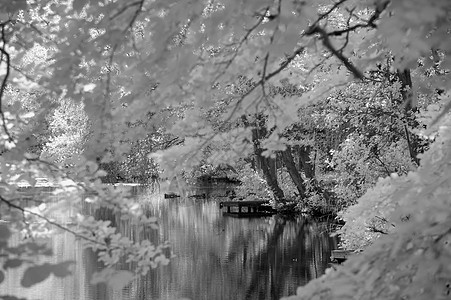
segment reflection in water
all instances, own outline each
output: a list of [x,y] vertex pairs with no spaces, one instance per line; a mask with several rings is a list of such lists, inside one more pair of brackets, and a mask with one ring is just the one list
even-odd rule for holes
[[[94,286],[89,284],[90,275],[100,268],[93,253],[80,247],[69,234],[63,233],[54,236],[51,242],[57,256],[53,261],[75,260],[74,276],[62,279],[52,277],[40,284],[28,289],[21,288],[19,282],[24,269],[16,269],[8,273],[8,278],[0,286],[1,295],[10,294],[35,299],[72,299],[76,300],[113,299],[174,299],[187,298],[195,300],[202,299],[275,299],[295,293],[297,287],[322,274],[327,266],[331,250],[337,247],[337,240],[328,236],[328,223],[319,223],[300,217],[293,220],[285,220],[277,216],[264,218],[242,219],[222,216],[216,201],[192,199],[188,200],[176,199],[165,199],[147,196],[150,214],[159,217],[160,230],[144,230],[136,238],[148,238],[156,242],[170,241],[173,255],[170,264],[151,271],[148,275],[134,281],[126,288],[120,291],[111,290],[102,285]],[[120,227],[121,232],[136,233],[136,229],[123,223]],[[129,268],[123,263],[122,268]]]

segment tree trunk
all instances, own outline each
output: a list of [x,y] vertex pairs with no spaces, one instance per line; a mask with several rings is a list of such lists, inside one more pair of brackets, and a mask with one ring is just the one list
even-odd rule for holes
[[318,182],[315,175],[315,164],[311,162],[310,155],[311,150],[312,152],[312,147],[308,146],[301,146],[298,148],[299,162],[299,168],[303,170],[305,175],[309,180],[311,187],[316,193],[320,194],[325,201],[328,206],[330,205],[333,198],[332,194],[327,190],[322,188]]
[[284,194],[282,190],[278,184],[277,177],[275,176],[275,172],[271,170],[271,159],[263,156],[261,156],[262,149],[258,149],[262,170],[266,181],[273,193],[277,202],[282,202],[285,198]]
[[412,85],[410,70],[411,69],[406,69],[402,71],[401,70],[397,70],[397,75],[401,83],[401,93],[406,112],[413,110],[417,107],[416,106],[413,100]]
[[268,167],[270,173],[272,178],[277,178],[277,163],[276,158],[266,157],[265,157]]
[[[267,157],[263,156],[262,153],[263,151],[260,146],[260,140],[266,137],[267,133],[266,127],[264,119],[263,119],[256,115],[256,120],[254,124],[254,128],[252,130],[252,139],[254,147],[254,152],[256,160],[256,166],[262,170],[264,178],[274,195],[276,202],[280,202],[284,201],[285,197],[283,192],[278,183],[277,176],[275,168],[275,163],[274,159]],[[245,116],[243,116],[242,119],[245,125],[250,126],[249,122]]]
[[291,147],[289,146],[288,145],[286,150],[282,152],[282,158],[283,162],[286,167],[289,174],[292,180],[296,187],[301,198],[305,198],[306,190],[305,183],[297,168],[296,167],[291,151]]
[[309,146],[299,146],[298,148],[299,162],[299,168],[303,170],[305,175],[308,179],[314,179],[315,177],[315,167],[313,163],[311,162],[310,157],[311,147]]
[[419,144],[418,137],[410,132],[409,128],[414,128],[418,127],[418,122],[416,121],[415,114],[417,111],[416,103],[415,103],[412,91],[412,83],[411,78],[410,69],[406,69],[402,71],[400,70],[397,71],[397,75],[401,83],[401,93],[403,101],[404,109],[404,115],[406,122],[405,128],[406,139],[408,144],[411,160],[419,166],[420,162],[418,157],[419,151]]

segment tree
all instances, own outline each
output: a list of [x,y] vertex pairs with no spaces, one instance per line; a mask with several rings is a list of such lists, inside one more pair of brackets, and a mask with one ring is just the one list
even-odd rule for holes
[[73,165],[72,160],[76,160],[79,159],[83,152],[85,142],[89,133],[88,129],[89,127],[88,120],[83,108],[83,103],[74,103],[73,101],[63,99],[58,102],[58,106],[50,117],[49,125],[50,133],[49,141],[44,146],[42,152],[40,154],[41,158],[59,165],[66,166]]
[[[6,246],[13,232],[28,228],[22,217],[27,212],[28,218],[70,231],[100,253],[99,257],[110,268],[100,274],[98,281],[123,282],[165,261],[161,248],[146,242],[136,243],[120,235],[106,222],[82,218],[73,221],[81,227],[69,228],[46,218],[46,210],[37,212],[21,206],[17,183],[23,180],[34,186],[37,177],[47,176],[54,179],[57,190],[67,194],[66,199],[74,205],[82,205],[81,193],[88,193],[95,206],[108,206],[119,212],[131,211],[131,218],[145,224],[154,224],[155,220],[144,215],[142,210],[117,191],[100,183],[100,178],[106,174],[98,166],[130,152],[130,136],[134,142],[148,136],[148,128],[165,128],[165,134],[179,138],[183,143],[154,154],[165,169],[177,172],[197,165],[205,159],[203,149],[214,143],[233,141],[228,148],[209,152],[209,161],[232,162],[238,157],[246,157],[257,148],[263,163],[268,164],[275,152],[287,150],[286,129],[296,123],[305,104],[325,99],[333,92],[355,80],[367,88],[376,80],[369,75],[389,56],[393,58],[391,65],[399,74],[402,97],[408,108],[417,96],[407,74],[422,74],[426,98],[440,90],[443,98],[449,95],[450,42],[449,37],[451,4],[448,0],[426,1],[364,1],[342,0],[332,3],[319,1],[189,1],[132,1],[7,1],[0,1],[0,116],[2,129],[1,150],[1,210],[8,208],[7,217],[13,227],[0,226],[0,245],[10,259],[16,259],[19,249],[8,250]],[[391,216],[411,216],[409,222],[400,224],[386,239],[378,241],[363,255],[329,276],[330,281],[315,281],[299,292],[312,299],[319,292],[339,298],[360,295],[364,298],[375,298],[381,293],[388,298],[398,297],[418,287],[433,298],[445,288],[450,273],[445,264],[449,253],[444,242],[450,232],[444,225],[450,219],[447,185],[448,124],[445,116],[451,106],[446,103],[435,123],[443,125],[438,140],[423,157],[420,169],[403,177],[410,185],[395,182],[390,198],[396,203]],[[31,128],[22,124],[40,124],[45,117],[38,113],[36,119],[12,106],[7,108],[9,88],[35,93],[40,111],[49,111],[56,99],[66,99],[83,107],[91,128],[80,158],[68,173],[58,165],[28,153]],[[306,88],[304,93],[287,97],[274,97],[269,88],[282,80]],[[138,262],[139,267],[134,274],[111,271],[121,255]],[[66,275],[67,265],[32,265],[24,275],[37,272]],[[216,116],[216,125],[205,118],[204,110],[220,103],[221,107]],[[283,199],[268,165],[265,173],[276,196]],[[240,122],[245,115],[252,118],[243,129],[228,125]],[[236,92],[243,77],[253,82],[246,89]],[[264,139],[255,140],[255,131],[263,127],[260,121],[264,121]],[[146,120],[150,126],[129,127],[130,123]],[[379,274],[391,274],[395,289]],[[416,146],[409,141],[410,154],[415,161]],[[26,245],[26,254],[32,257],[40,254]],[[0,272],[0,281],[4,272],[17,261],[9,261]],[[409,277],[401,277],[400,267],[405,267]],[[27,286],[41,280],[35,278],[22,283]],[[375,285],[365,285],[362,280],[369,277]],[[404,278],[415,281],[415,286],[406,284]],[[374,144],[369,149],[381,156]],[[50,203],[45,196],[38,199]],[[21,264],[29,260],[19,257]],[[408,205],[405,195],[412,199]],[[427,270],[422,262],[429,262]]]

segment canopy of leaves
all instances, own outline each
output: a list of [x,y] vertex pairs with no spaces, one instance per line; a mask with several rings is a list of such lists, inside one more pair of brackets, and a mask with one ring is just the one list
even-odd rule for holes
[[[98,166],[116,157],[127,157],[138,141],[148,137],[150,128],[176,138],[182,142],[155,149],[165,149],[153,155],[167,171],[175,172],[195,166],[205,159],[209,163],[233,163],[237,158],[248,156],[254,149],[253,129],[260,117],[264,119],[267,133],[259,143],[268,157],[283,149],[291,142],[283,135],[302,115],[303,105],[325,99],[346,85],[347,91],[337,98],[344,109],[363,115],[366,109],[378,109],[387,121],[399,116],[386,116],[387,99],[399,98],[411,106],[439,91],[449,96],[451,81],[449,77],[451,42],[450,33],[451,1],[399,0],[343,0],[335,1],[258,0],[250,1],[158,0],[154,1],[46,0],[0,0],[0,105],[1,135],[0,146],[1,186],[0,209],[9,208],[7,218],[13,231],[27,230],[31,221],[41,224],[32,234],[45,234],[53,225],[71,232],[99,252],[99,258],[110,268],[122,257],[138,262],[137,276],[166,261],[160,247],[147,242],[135,242],[117,233],[109,223],[82,216],[74,220],[75,228],[63,226],[50,218],[47,209],[60,209],[70,204],[81,206],[83,193],[96,207],[105,206],[128,215],[133,221],[155,226],[155,219],[146,217],[141,208],[112,187],[102,185],[99,179],[106,174]],[[377,215],[397,225],[387,237],[379,240],[360,256],[335,272],[300,289],[294,298],[321,299],[398,299],[403,297],[440,299],[449,294],[449,227],[451,215],[448,193],[450,134],[446,115],[451,105],[446,103],[440,116],[444,116],[438,139],[422,159],[421,168],[389,183],[381,181],[367,195],[382,193],[380,197],[362,196],[360,207],[351,209],[349,216],[363,210],[373,219]],[[48,207],[22,208],[17,186],[23,180],[33,187],[42,175],[55,181],[56,193],[65,194],[64,201]],[[348,119],[351,127],[359,129],[365,123],[366,128],[340,150],[348,157],[363,144],[362,152],[382,143],[390,143],[389,148],[405,151],[405,146],[392,135],[377,141],[363,134],[380,129],[372,118]],[[400,87],[402,97],[392,97],[387,86],[382,86],[384,92],[378,93],[378,77],[373,74],[381,64],[389,67],[391,74],[413,69],[422,85],[414,93],[405,86]],[[23,286],[30,286],[52,273],[66,275],[66,266],[45,266],[30,266],[24,275]],[[393,153],[377,151],[381,166],[406,173],[412,166],[400,159],[386,160]],[[132,274],[109,271],[99,274],[102,281],[113,283],[130,280]],[[287,96],[273,94],[271,87],[283,81],[303,90]],[[77,155],[69,173],[58,164],[67,160],[66,153],[55,153],[60,144],[63,137],[70,157]],[[48,137],[44,156],[29,150],[33,145],[31,137]],[[19,94],[36,104],[31,112],[14,105],[11,98]],[[0,247],[6,250],[10,231],[0,228]],[[354,177],[375,183],[377,175],[364,172]],[[380,202],[385,208],[382,215],[371,210]],[[0,272],[0,282],[5,270],[14,265],[11,260]],[[39,196],[39,202],[52,203],[48,197]],[[363,167],[361,161],[350,161],[354,166]],[[398,220],[407,216],[411,221],[403,223]],[[131,126],[143,121],[147,126]],[[359,80],[357,88],[349,83]],[[7,255],[16,256],[18,248]]]

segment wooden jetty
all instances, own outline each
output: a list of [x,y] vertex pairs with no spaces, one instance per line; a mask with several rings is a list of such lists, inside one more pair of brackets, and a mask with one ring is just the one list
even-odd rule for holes
[[[202,194],[198,194],[188,195],[187,198],[202,199],[206,199],[207,197],[208,196],[204,193]],[[180,198],[182,196],[175,193],[165,193],[164,196],[165,199]]]
[[332,262],[337,263],[341,263],[343,262],[350,257],[356,254],[357,253],[353,250],[332,250],[331,256],[330,258]]
[[224,216],[241,217],[257,217],[270,216],[275,214],[275,210],[271,207],[269,201],[224,201],[219,203],[220,209],[226,208],[226,211],[222,211]]

